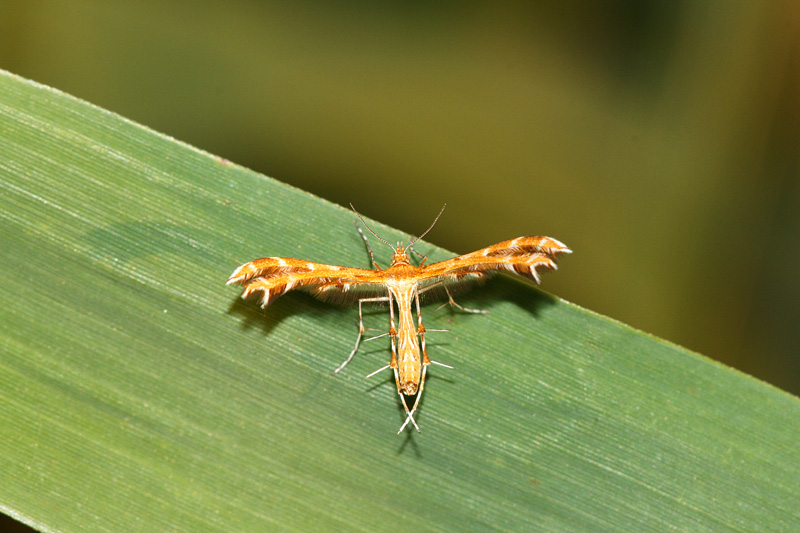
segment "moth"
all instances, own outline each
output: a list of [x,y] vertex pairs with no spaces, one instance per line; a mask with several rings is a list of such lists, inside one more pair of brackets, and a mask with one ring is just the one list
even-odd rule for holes
[[450,367],[429,359],[425,338],[426,332],[444,330],[426,330],[422,320],[420,298],[447,297],[447,303],[465,312],[483,312],[462,307],[454,301],[450,291],[499,271],[505,271],[525,276],[539,283],[538,268],[556,269],[556,256],[572,252],[564,244],[553,238],[542,236],[526,236],[501,242],[465,255],[427,265],[424,255],[416,266],[410,259],[409,253],[414,245],[432,229],[443,212],[444,206],[428,229],[405,246],[400,243],[394,246],[373,232],[352,205],[353,210],[370,233],[394,250],[389,268],[382,269],[375,261],[366,236],[358,229],[365,241],[373,269],[366,269],[318,263],[294,258],[270,257],[253,260],[240,266],[231,275],[226,284],[241,284],[244,288],[242,298],[261,293],[261,307],[266,307],[276,298],[294,289],[303,289],[320,299],[359,304],[359,332],[353,349],[345,360],[333,373],[338,373],[349,363],[358,350],[366,329],[363,323],[362,304],[387,303],[389,308],[389,332],[372,338],[388,335],[391,340],[391,358],[389,364],[368,375],[368,377],[388,368],[392,370],[406,418],[398,434],[410,423],[420,432],[414,417],[422,395],[428,366],[434,364]]

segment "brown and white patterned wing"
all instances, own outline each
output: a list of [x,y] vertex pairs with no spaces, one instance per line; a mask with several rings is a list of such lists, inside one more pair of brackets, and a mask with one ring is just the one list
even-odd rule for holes
[[448,285],[479,278],[497,271],[508,271],[528,277],[539,283],[537,268],[543,267],[557,269],[555,260],[558,255],[572,253],[563,243],[551,238],[540,236],[527,236],[501,242],[474,252],[432,264],[422,268],[424,280],[419,283],[421,287],[438,283]]
[[316,263],[292,258],[270,257],[254,260],[241,266],[232,273],[226,284],[240,283],[245,288],[241,297],[246,298],[252,294],[262,291],[261,304],[264,308],[274,299],[293,289],[308,289],[313,295],[322,299],[336,300],[345,303],[370,295],[381,294],[385,292],[379,271]]

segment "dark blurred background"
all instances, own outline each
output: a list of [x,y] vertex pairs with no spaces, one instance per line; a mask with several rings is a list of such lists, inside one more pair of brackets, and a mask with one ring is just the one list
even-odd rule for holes
[[797,394],[800,387],[800,1],[714,1],[416,2],[116,1],[84,0],[19,2],[0,0],[0,68],[60,89],[225,158],[344,205],[351,201],[365,214],[414,234],[424,230],[445,201],[449,207],[428,239],[459,254],[526,233],[550,235],[566,242],[576,253],[562,261],[560,274],[545,277],[544,290],[712,357]]

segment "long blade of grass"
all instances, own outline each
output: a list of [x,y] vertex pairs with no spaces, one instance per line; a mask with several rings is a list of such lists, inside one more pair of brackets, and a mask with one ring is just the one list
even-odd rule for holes
[[[515,279],[498,277],[460,303],[490,310],[484,317],[425,307],[427,326],[451,331],[431,335],[430,353],[456,370],[433,366],[418,418],[423,432],[394,433],[404,419],[388,372],[366,381],[363,376],[388,362],[387,338],[370,342],[339,376],[330,374],[350,350],[356,334],[356,310],[332,307],[302,295],[285,295],[264,312],[223,283],[238,264],[261,256],[287,256],[354,266],[369,266],[350,211],[192,148],[58,92],[3,73],[0,84],[0,510],[41,530],[96,531],[432,530],[687,531],[800,530],[800,403],[798,399],[703,357],[559,300]],[[387,328],[385,308],[366,318],[380,333]],[[416,247],[436,261],[450,254],[425,243]],[[390,241],[407,237],[371,221],[370,225]],[[569,276],[569,261],[581,261],[578,249],[557,275]]]

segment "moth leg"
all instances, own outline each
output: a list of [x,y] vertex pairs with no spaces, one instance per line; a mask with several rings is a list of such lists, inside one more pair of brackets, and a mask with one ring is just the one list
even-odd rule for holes
[[386,369],[390,368],[390,365],[386,365],[382,367],[364,377],[367,378],[367,379]]
[[388,297],[377,297],[373,298],[368,298],[360,299],[358,303],[359,305],[359,332],[353,349],[345,361],[332,372],[336,374],[342,370],[351,360],[359,348],[365,329],[363,323],[362,304],[365,302],[370,303],[387,301]]
[[483,310],[467,308],[462,306],[455,301],[446,285],[445,285],[440,281],[421,289],[420,293],[424,293],[431,289],[436,288],[440,286],[444,289],[446,294],[448,298],[448,301],[441,305],[436,310],[440,309],[446,305],[449,305],[458,309],[464,312],[471,313],[482,314],[486,314],[489,312],[487,310]]
[[416,249],[411,248],[411,251],[415,253],[417,256],[421,258],[421,262],[416,266],[421,267],[425,264],[426,260],[427,262],[427,257],[420,253],[415,250]]
[[481,314],[487,314],[488,312],[487,310],[475,309],[463,307],[454,300],[447,287],[448,286],[443,286],[444,289],[448,297],[448,301],[446,304],[453,306],[464,312],[470,313]]
[[419,390],[417,392],[415,401],[413,407],[409,410],[402,393],[400,398],[403,398],[403,405],[406,411],[407,415],[406,421],[402,425],[398,431],[398,434],[402,432],[410,421],[419,432],[421,432],[413,417],[421,398],[424,387],[425,379],[427,368],[427,363],[423,368]]
[[359,233],[364,241],[369,255],[371,264],[374,266],[376,270],[382,270],[379,265],[375,261],[373,252],[370,245],[367,237],[361,229],[359,225],[357,220],[356,222],[356,228]]
[[[447,330],[427,330],[420,321],[418,327],[418,331],[420,338],[421,347],[422,355],[423,377],[422,381],[424,382],[424,372],[429,364],[433,364],[445,367],[451,369],[455,368],[454,367],[440,362],[431,360],[427,354],[425,337],[425,333],[429,331],[449,331]],[[421,385],[419,393],[421,393],[422,389],[422,385]]]
[[[383,333],[363,340],[364,342],[368,342],[369,341],[374,340],[390,335],[390,334],[388,331],[387,333]],[[366,328],[369,329],[374,329],[372,328]]]
[[381,301],[389,300],[390,310],[390,327],[391,325],[390,332],[377,336],[380,337],[387,335],[391,336],[391,345],[392,355],[390,363],[367,375],[366,378],[369,378],[378,373],[388,368],[392,368],[393,370],[398,387],[398,391],[400,391],[396,353],[396,347],[395,343],[397,334],[394,326],[393,305],[391,298],[391,292],[389,297],[380,298]]

